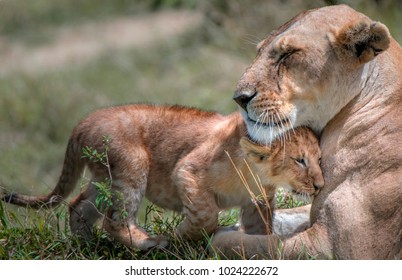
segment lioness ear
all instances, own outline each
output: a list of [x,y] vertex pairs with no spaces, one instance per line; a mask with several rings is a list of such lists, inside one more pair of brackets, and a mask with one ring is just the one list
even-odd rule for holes
[[383,24],[379,22],[373,22],[367,19],[365,20],[358,20],[344,27],[336,33],[336,44],[340,49],[342,53],[346,54],[350,57],[356,57],[362,64],[366,63],[382,52],[387,49],[390,43],[390,35],[387,27]]
[[240,145],[243,150],[248,157],[251,158],[256,161],[260,161],[265,160],[269,157],[270,153],[270,151],[269,147],[263,146],[252,142],[246,137],[242,137],[240,141]]

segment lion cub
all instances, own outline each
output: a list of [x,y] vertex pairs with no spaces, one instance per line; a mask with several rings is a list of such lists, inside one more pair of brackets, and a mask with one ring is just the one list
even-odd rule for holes
[[[39,207],[44,205],[55,206],[71,193],[86,165],[92,174],[92,182],[99,182],[110,177],[112,190],[124,195],[113,197],[113,206],[108,210],[104,221],[105,229],[116,239],[126,245],[144,250],[157,246],[166,246],[167,242],[164,237],[150,237],[137,223],[137,214],[143,195],[158,206],[183,213],[185,218],[176,231],[178,235],[186,238],[197,239],[202,237],[203,233],[211,233],[218,227],[218,213],[222,208],[241,207],[242,228],[249,233],[269,233],[272,213],[266,209],[273,209],[273,201],[276,185],[289,186],[296,192],[311,195],[324,185],[323,177],[319,165],[320,151],[317,139],[309,128],[299,128],[268,146],[259,145],[248,140],[246,128],[239,112],[226,116],[215,113],[177,106],[127,105],[102,109],[91,114],[77,125],[71,135],[67,146],[62,173],[54,190],[47,196],[30,196],[11,194],[4,196],[2,200],[19,205],[28,205],[32,207]],[[93,184],[89,184],[86,190],[79,194],[69,206],[71,231],[87,237],[94,223],[101,217],[101,213],[95,207],[95,200],[98,194]],[[84,147],[93,147],[98,153],[106,152],[108,167],[103,163],[92,161],[82,157]],[[268,208],[262,210],[267,216],[262,219],[258,208],[251,198],[250,191],[258,195],[262,189],[269,202]],[[102,140],[106,135],[108,139],[107,151]],[[125,210],[128,215],[122,218],[121,209]]]

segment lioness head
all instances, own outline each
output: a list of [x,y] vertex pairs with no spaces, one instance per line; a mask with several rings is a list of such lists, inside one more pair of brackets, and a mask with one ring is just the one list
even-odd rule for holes
[[265,180],[270,183],[277,186],[290,187],[295,193],[309,195],[317,194],[324,184],[323,176],[319,165],[321,154],[318,141],[314,133],[306,127],[299,127],[290,133],[283,139],[275,141],[269,145],[260,145],[250,141],[247,137],[243,137],[240,142],[242,148],[252,165],[256,170],[258,174],[265,175],[260,177],[263,185]]
[[362,92],[365,86],[371,62],[375,61],[375,57],[389,47],[390,37],[387,27],[379,22],[374,22],[364,15],[357,12],[345,5],[336,7],[332,6],[305,12],[299,15],[273,32],[257,46],[259,50],[254,61],[247,69],[239,81],[233,98],[240,106],[250,136],[256,141],[266,144],[293,127],[304,125],[311,127],[318,133],[353,97]]

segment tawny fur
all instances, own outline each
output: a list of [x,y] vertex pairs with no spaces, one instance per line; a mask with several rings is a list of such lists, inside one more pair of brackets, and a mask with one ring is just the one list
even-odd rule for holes
[[[54,190],[47,196],[28,196],[17,194],[8,195],[2,199],[12,203],[34,207],[56,205],[71,193],[86,165],[93,175],[91,182],[100,182],[107,178],[111,179],[112,190],[123,194],[123,202],[114,196],[112,208],[107,211],[103,224],[106,230],[117,240],[128,246],[145,250],[158,246],[166,246],[166,240],[162,237],[150,237],[137,223],[137,215],[141,200],[145,196],[152,202],[161,207],[184,213],[185,219],[178,227],[176,233],[184,238],[199,239],[205,234],[211,234],[218,226],[218,214],[221,209],[236,207],[242,208],[243,231],[249,233],[270,233],[275,186],[288,185],[296,192],[308,195],[316,194],[324,183],[319,163],[320,153],[318,141],[314,133],[309,128],[300,128],[268,146],[261,146],[248,140],[245,125],[239,112],[227,116],[195,109],[176,106],[157,106],[136,104],[102,109],[91,114],[75,127],[68,142],[62,174]],[[86,237],[90,235],[93,225],[103,215],[95,207],[95,200],[98,194],[93,184],[89,184],[86,190],[77,196],[70,205],[70,224],[72,232]],[[102,163],[92,161],[81,156],[83,147],[91,147],[99,153],[106,152],[109,169]],[[250,196],[249,190],[257,195],[262,192],[257,183],[259,183],[268,205],[259,205],[265,215],[261,216]],[[121,208],[129,214],[125,220],[121,215]],[[245,181],[241,181],[237,172],[241,173]],[[108,139],[106,151],[104,141],[104,137]],[[243,185],[246,181],[250,190]]]
[[317,133],[321,133],[322,167],[326,186],[314,200],[311,209],[311,228],[293,236],[282,239],[283,245],[278,250],[278,235],[262,236],[252,236],[237,232],[224,232],[216,235],[213,244],[217,250],[230,257],[237,251],[247,258],[253,257],[296,258],[311,256],[318,258],[365,259],[387,259],[400,258],[402,249],[402,113],[402,49],[390,35],[386,26],[344,5],[326,7],[304,12],[275,31],[259,45],[257,57],[239,81],[234,98],[239,104],[251,137],[260,142],[271,142],[284,132],[300,125],[310,125]]

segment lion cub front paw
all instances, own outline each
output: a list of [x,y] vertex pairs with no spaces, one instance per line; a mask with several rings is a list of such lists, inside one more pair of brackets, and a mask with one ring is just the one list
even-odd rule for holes
[[161,235],[157,235],[159,236],[150,237],[141,241],[137,246],[140,250],[145,251],[155,248],[161,249],[167,247],[168,243],[168,241],[166,237]]
[[162,249],[168,246],[168,241],[166,237],[162,235],[159,235],[153,238],[156,239],[158,243],[157,242],[156,248],[161,249]]

